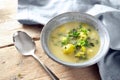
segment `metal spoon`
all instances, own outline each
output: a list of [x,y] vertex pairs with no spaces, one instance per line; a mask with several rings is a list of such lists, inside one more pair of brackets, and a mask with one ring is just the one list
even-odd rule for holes
[[13,34],[13,40],[14,44],[17,49],[21,54],[26,56],[30,55],[34,57],[40,64],[43,68],[49,75],[52,79],[53,80],[59,80],[59,79],[46,65],[45,66],[43,62],[41,62],[41,60],[34,54],[35,50],[35,43],[31,38],[29,35],[24,32],[20,31],[17,31],[17,32]]

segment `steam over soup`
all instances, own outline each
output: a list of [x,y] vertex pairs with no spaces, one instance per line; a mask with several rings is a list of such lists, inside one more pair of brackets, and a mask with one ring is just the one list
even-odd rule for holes
[[61,60],[63,61],[75,63],[78,62],[82,62],[86,61],[90,59],[96,55],[99,49],[100,45],[100,39],[98,33],[94,28],[89,25],[85,23],[77,22],[70,22],[66,23],[62,25],[61,25],[53,30],[50,35],[48,42],[49,44],[49,48],[52,53]]

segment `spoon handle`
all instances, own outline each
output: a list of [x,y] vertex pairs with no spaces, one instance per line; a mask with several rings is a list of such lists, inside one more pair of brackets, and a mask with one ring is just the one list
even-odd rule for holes
[[53,80],[59,80],[59,78],[46,66],[35,54],[31,55],[38,61],[45,71],[49,74],[52,79]]

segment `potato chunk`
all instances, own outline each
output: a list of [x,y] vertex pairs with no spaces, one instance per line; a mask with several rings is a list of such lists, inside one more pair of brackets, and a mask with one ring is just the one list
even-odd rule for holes
[[75,58],[76,57],[84,59],[86,58],[86,54],[83,52],[79,52],[75,54]]
[[70,54],[74,52],[75,50],[75,46],[72,44],[68,44],[64,46],[63,47],[63,53],[66,54]]
[[82,46],[81,49],[83,52],[86,52],[86,47]]

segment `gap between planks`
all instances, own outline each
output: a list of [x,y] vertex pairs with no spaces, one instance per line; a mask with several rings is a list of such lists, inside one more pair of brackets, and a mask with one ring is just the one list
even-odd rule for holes
[[[0,45],[0,49],[13,46],[15,45],[12,43],[7,45],[1,46]],[[35,38],[31,38],[35,41],[37,41],[41,39],[38,37],[33,37]]]

